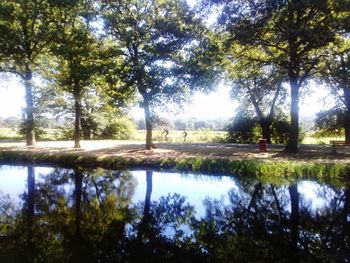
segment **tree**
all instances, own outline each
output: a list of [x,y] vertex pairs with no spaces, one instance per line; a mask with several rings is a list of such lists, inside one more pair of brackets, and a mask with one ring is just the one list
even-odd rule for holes
[[194,12],[190,10],[185,1],[156,0],[128,1],[105,1],[102,5],[103,16],[105,20],[105,27],[123,59],[122,63],[116,67],[116,75],[122,80],[121,84],[116,83],[114,88],[120,88],[121,86],[130,87],[141,95],[140,106],[144,109],[146,128],[146,149],[151,149],[153,145],[152,140],[152,111],[156,106],[165,108],[171,102],[179,103],[185,99],[191,88],[201,86],[206,87],[209,83],[203,80],[204,75],[207,79],[213,76],[213,71],[209,74],[207,70],[208,61],[204,61],[203,57],[195,55],[205,50],[204,45],[208,45],[208,40],[204,35],[205,30],[200,26],[199,19],[195,18]]
[[334,7],[330,1],[324,0],[299,0],[277,1],[262,0],[256,1],[230,1],[222,0],[220,1],[211,1],[222,4],[222,12],[219,16],[220,29],[226,37],[226,46],[230,46],[238,44],[242,46],[237,52],[235,56],[239,58],[243,57],[248,60],[268,63],[284,71],[290,87],[291,101],[291,127],[289,135],[289,139],[285,151],[290,152],[298,152],[299,120],[299,91],[305,82],[315,71],[316,66],[324,56],[324,53],[320,50],[334,40],[334,31],[333,26],[335,12],[331,9]]
[[339,37],[334,45],[333,45],[327,49],[329,53],[328,57],[324,61],[320,67],[320,76],[323,81],[330,87],[335,98],[338,103],[335,111],[330,111],[330,113],[336,113],[338,123],[340,123],[345,132],[345,140],[347,144],[350,144],[350,41],[344,37]]
[[245,116],[243,112],[239,112],[235,117],[232,124],[229,125],[227,129],[228,133],[226,137],[226,141],[228,142],[239,143],[255,143],[258,139],[257,133],[256,130],[257,123],[256,119],[250,118],[249,116]]
[[91,84],[93,80],[93,76],[97,73],[98,58],[96,54],[98,45],[96,38],[92,33],[89,26],[91,18],[92,7],[88,5],[90,1],[80,0],[74,2],[66,7],[64,11],[66,19],[61,23],[57,43],[52,46],[51,50],[56,59],[56,66],[52,71],[52,77],[57,85],[62,89],[72,95],[74,102],[75,113],[74,130],[74,148],[80,148],[80,133],[82,106],[82,99],[88,88]]
[[25,88],[26,108],[26,115],[27,127],[26,140],[27,146],[35,145],[35,131],[34,133],[35,120],[34,111],[35,103],[33,99],[33,85],[32,80],[33,76],[38,70],[40,58],[45,54],[50,44],[55,40],[56,36],[55,32],[56,28],[53,22],[53,18],[57,6],[55,1],[41,0],[13,0],[9,1],[5,0],[0,3],[0,71],[16,74],[23,82]]
[[283,77],[281,77],[281,73],[277,70],[270,66],[264,66],[259,63],[249,62],[243,62],[243,69],[242,66],[242,60],[233,68],[235,69],[231,75],[233,79],[232,97],[238,99],[241,103],[245,101],[248,107],[252,105],[255,111],[262,133],[262,138],[266,139],[267,143],[271,143],[271,127],[275,113],[278,99],[282,93],[282,87]]
[[315,121],[316,135],[319,137],[340,136],[344,136],[345,116],[345,112],[341,110],[337,109],[330,109],[332,110],[322,111],[317,113]]

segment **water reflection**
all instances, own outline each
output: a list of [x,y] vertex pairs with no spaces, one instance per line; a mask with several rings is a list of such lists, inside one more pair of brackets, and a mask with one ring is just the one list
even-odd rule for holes
[[[27,173],[26,184],[18,185],[22,192],[19,199],[0,185],[0,262],[198,262],[349,262],[350,187],[347,182],[341,187],[308,181],[290,182],[286,181],[284,185],[278,185],[253,178],[223,178],[221,182],[210,179],[204,176],[196,179],[190,176],[178,181],[180,185],[199,185],[204,182],[212,183],[213,189],[205,187],[199,188],[192,187],[190,192],[178,188],[176,192],[161,189],[164,194],[160,196],[157,182],[158,178],[169,178],[169,182],[174,179],[174,174],[158,174],[149,170],[141,172],[94,170],[43,169],[30,166],[25,168]],[[194,191],[206,191],[214,193],[222,190],[222,196],[206,193],[199,204],[191,197]],[[4,169],[0,171],[0,182],[4,181],[8,170]],[[144,190],[143,195],[135,198],[140,188]],[[169,184],[170,189],[174,189],[174,184]],[[203,212],[197,208],[203,205]],[[13,192],[18,194],[19,190]]]

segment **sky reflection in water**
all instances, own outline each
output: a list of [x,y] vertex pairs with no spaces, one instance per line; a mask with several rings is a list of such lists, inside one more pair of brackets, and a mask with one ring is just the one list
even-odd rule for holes
[[[78,262],[83,259],[87,262],[139,262],[140,259],[157,262],[172,261],[176,262],[213,261],[228,262],[245,260],[245,262],[268,261],[286,262],[291,261],[326,261],[349,262],[349,224],[350,190],[346,183],[341,188],[319,182],[307,180],[290,183],[290,180],[280,185],[260,181],[256,178],[199,175],[146,171],[71,170],[40,167],[0,166],[0,188],[1,192],[0,217],[2,225],[0,229],[0,256],[7,262],[17,261],[18,257],[33,262],[47,262],[48,259],[65,262]],[[22,247],[17,253],[12,249]],[[5,196],[10,195],[11,202]],[[15,203],[13,208],[10,203]]]

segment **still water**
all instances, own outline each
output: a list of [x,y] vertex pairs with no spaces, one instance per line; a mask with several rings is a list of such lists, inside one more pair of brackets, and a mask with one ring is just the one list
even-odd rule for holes
[[350,184],[336,185],[307,180],[281,182],[277,185],[265,179],[264,182],[252,177],[236,177],[144,171],[114,171],[99,169],[92,170],[2,165],[0,169],[0,262],[299,262],[349,262],[350,254]]

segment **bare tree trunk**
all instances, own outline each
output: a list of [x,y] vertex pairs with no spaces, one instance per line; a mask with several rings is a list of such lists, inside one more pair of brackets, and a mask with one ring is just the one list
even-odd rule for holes
[[144,98],[144,102],[143,104],[145,116],[146,130],[146,147],[145,145],[146,150],[150,150],[153,146],[152,137],[152,124],[151,119],[150,108],[148,100]]
[[261,126],[263,138],[267,140],[267,143],[271,144],[271,128],[272,120],[274,116],[276,102],[280,92],[281,86],[278,86],[275,94],[274,95],[272,102],[270,106],[270,110],[268,116],[264,117],[262,110],[261,110],[253,92],[250,88],[249,90],[250,94],[250,99],[253,105],[257,115],[259,121],[259,125]]
[[32,78],[32,74],[31,70],[27,66],[26,73],[24,80],[25,89],[26,109],[26,144],[27,146],[31,146],[35,145],[35,129],[34,131],[35,126],[34,107],[33,95],[32,88],[32,82],[31,84]]
[[285,149],[286,152],[292,153],[296,153],[300,150],[298,150],[299,128],[299,90],[300,88],[297,82],[298,82],[296,77],[290,77],[291,97],[291,125],[289,135],[289,139]]
[[75,123],[74,128],[75,126],[74,133],[74,148],[79,148],[81,147],[80,142],[80,131],[81,113],[81,103],[79,94],[74,94],[75,104]]
[[299,222],[300,218],[299,203],[299,196],[297,184],[295,183],[289,187],[289,191],[291,203],[291,216],[290,220],[291,234],[291,242],[292,254],[293,262],[299,262],[299,253],[298,249],[299,233]]

